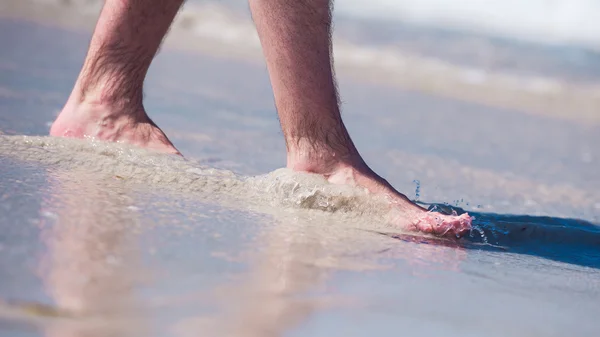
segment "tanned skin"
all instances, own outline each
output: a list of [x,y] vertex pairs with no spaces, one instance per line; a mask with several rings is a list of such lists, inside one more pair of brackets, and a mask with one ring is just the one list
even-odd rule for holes
[[[471,219],[468,215],[450,216],[428,212],[412,202],[369,168],[354,145],[342,120],[332,58],[332,2],[328,0],[248,0],[261,42],[270,77],[277,109],[287,148],[287,167],[294,170],[319,174],[336,184],[348,184],[365,188],[371,193],[385,195],[398,215],[395,221],[399,227],[437,234],[462,235],[471,227]],[[147,115],[143,105],[143,83],[149,67],[183,0],[106,0],[92,38],[84,64],[69,99],[51,129],[52,136],[81,138],[87,136],[108,141],[121,141],[167,153],[180,154],[165,135]]]

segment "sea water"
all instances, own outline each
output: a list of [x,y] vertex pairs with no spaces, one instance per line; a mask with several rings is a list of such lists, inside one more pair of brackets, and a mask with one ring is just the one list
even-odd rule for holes
[[595,317],[600,304],[600,185],[597,123],[574,113],[565,118],[483,105],[360,81],[342,74],[340,86],[347,126],[368,163],[398,189],[415,199],[415,180],[419,180],[419,199],[426,207],[445,212],[468,212],[475,217],[473,231],[459,241],[407,233],[387,222],[381,202],[356,189],[330,185],[318,177],[284,170],[285,150],[272,102],[266,71],[260,64],[164,49],[151,69],[146,89],[146,108],[187,158],[160,155],[118,144],[45,137],[48,127],[68,95],[85,52],[88,35],[46,25],[2,19],[0,59],[0,334],[10,336],[256,336],[407,335],[492,336],[595,336],[599,326]]

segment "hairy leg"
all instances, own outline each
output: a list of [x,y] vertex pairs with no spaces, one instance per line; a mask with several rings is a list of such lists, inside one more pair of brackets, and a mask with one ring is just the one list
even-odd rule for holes
[[148,117],[142,103],[143,95],[143,83],[149,67],[170,25],[184,0],[106,0],[94,32],[84,64],[67,103],[52,126],[50,134],[54,136],[69,137],[93,137],[108,141],[121,141],[170,153],[179,153],[166,136]]
[[438,234],[462,235],[470,227],[471,219],[466,214],[459,217],[430,213],[412,202],[369,168],[356,149],[345,127],[341,117],[331,54],[332,4],[330,0],[249,0],[253,16],[260,38],[268,68],[276,105],[287,147],[287,166],[293,170],[310,172],[324,175],[332,183],[357,185],[365,188],[372,193],[386,195],[399,215],[396,220],[402,227]]

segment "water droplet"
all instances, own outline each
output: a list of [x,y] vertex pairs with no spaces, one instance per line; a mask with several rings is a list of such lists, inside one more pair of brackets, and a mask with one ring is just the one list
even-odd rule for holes
[[420,196],[420,181],[418,180],[413,180],[413,184],[414,183],[416,184],[415,195],[415,201],[418,201]]

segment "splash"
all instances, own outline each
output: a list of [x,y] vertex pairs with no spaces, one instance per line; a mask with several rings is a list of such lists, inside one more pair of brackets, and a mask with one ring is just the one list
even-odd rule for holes
[[351,213],[357,215],[368,215],[373,218],[383,218],[388,211],[389,205],[384,199],[369,195],[362,189],[344,185],[329,184],[321,175],[295,172],[287,169],[279,169],[267,174],[252,177],[239,175],[231,171],[213,168],[194,161],[174,156],[160,154],[122,144],[97,141],[49,137],[7,136],[0,136],[0,155],[20,160],[48,165],[54,168],[69,170],[81,170],[111,179],[117,179],[125,183],[153,186],[176,193],[185,193],[212,200],[240,200],[247,204],[278,206],[293,208],[315,210],[331,213]]

